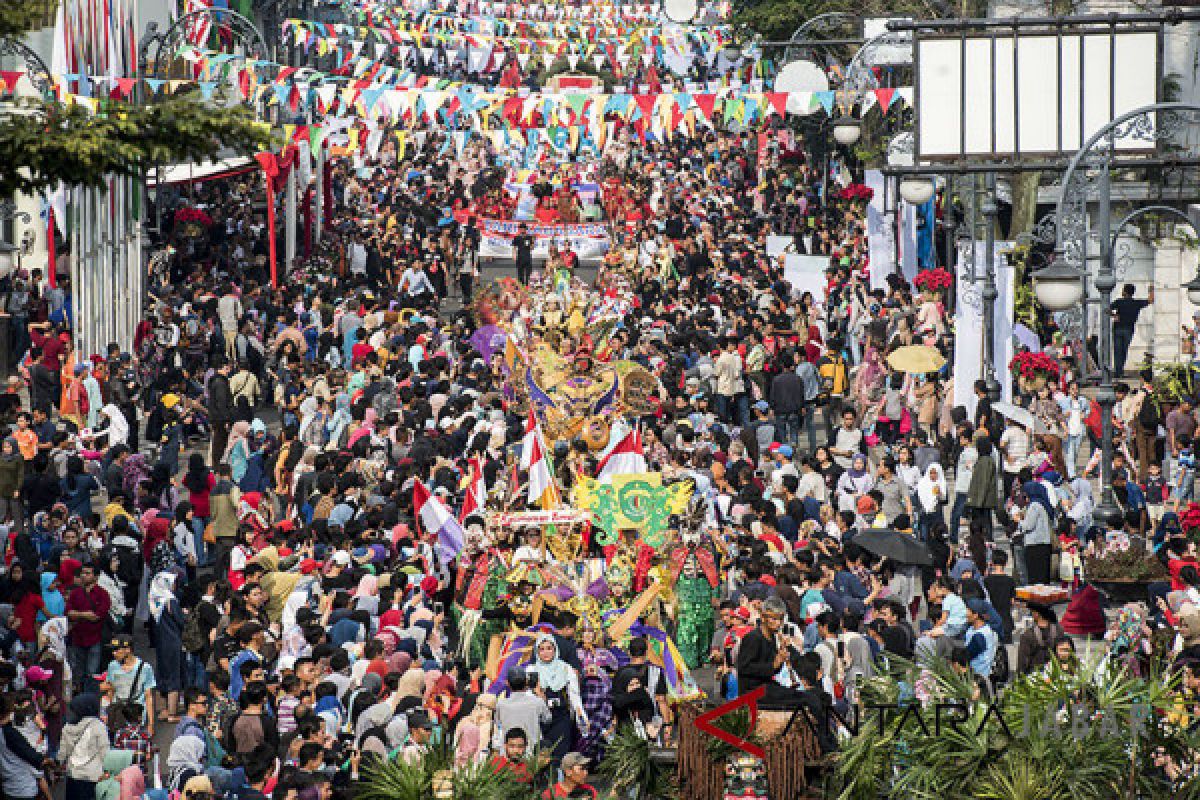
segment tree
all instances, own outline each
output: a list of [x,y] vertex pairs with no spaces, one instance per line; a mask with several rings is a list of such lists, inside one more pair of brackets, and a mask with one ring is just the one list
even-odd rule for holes
[[[18,192],[33,194],[59,184],[101,187],[107,175],[136,176],[151,165],[212,158],[230,150],[246,155],[271,145],[270,127],[255,120],[248,109],[209,107],[195,92],[171,96],[145,107],[106,99],[94,113],[81,105],[68,105],[55,100],[33,99],[22,100],[14,112],[0,116],[0,198]],[[0,37],[18,37],[45,14],[44,4],[28,0],[6,0],[0,4]]]
[[[772,41],[786,41],[806,21],[823,13],[840,12],[853,14],[863,18],[876,17],[894,17],[939,18],[958,11],[959,3],[948,9],[942,0],[811,0],[734,0],[732,22]],[[975,7],[976,3],[960,0],[962,6],[969,10]]]

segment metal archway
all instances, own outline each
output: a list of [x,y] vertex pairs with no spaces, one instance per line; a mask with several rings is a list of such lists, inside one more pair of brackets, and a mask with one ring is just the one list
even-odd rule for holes
[[[1200,122],[1200,105],[1173,102],[1148,105],[1126,113],[1109,122],[1090,137],[1071,159],[1063,175],[1061,192],[1052,219],[1044,219],[1038,226],[1037,238],[1050,242],[1050,229],[1052,225],[1056,260],[1060,258],[1068,265],[1079,267],[1085,265],[1088,229],[1087,206],[1093,197],[1106,206],[1109,202],[1110,165],[1114,159],[1118,142],[1131,138],[1143,142],[1159,142],[1185,126]],[[1101,247],[1108,248],[1108,230],[1101,230]],[[1101,221],[1106,223],[1108,214],[1102,210]]]
[[246,58],[261,59],[266,58],[268,50],[265,38],[254,22],[236,11],[209,7],[197,10],[180,16],[159,36],[152,29],[143,43],[143,72],[146,77],[161,79],[169,78],[172,66],[176,63],[175,54],[195,36],[200,26],[207,24],[212,28],[208,35],[210,39],[214,35],[223,40],[227,37],[222,31],[228,31],[227,38],[233,51],[240,46]]
[[26,75],[31,83],[45,99],[52,98],[55,84],[51,71],[45,63],[36,52],[21,42],[11,37],[0,37],[0,57],[11,56],[21,59],[24,63]]

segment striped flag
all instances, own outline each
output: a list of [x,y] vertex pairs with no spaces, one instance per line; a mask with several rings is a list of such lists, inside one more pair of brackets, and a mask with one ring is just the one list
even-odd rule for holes
[[470,514],[481,514],[486,509],[487,489],[480,462],[479,457],[472,457],[469,461],[469,470],[467,478],[466,494],[459,519],[462,523]]
[[640,431],[635,428],[627,431],[607,455],[603,457],[599,464],[599,468],[597,477],[600,483],[611,483],[613,476],[625,474],[643,473],[647,471],[647,465],[642,446]]
[[442,565],[451,562],[464,547],[465,538],[463,528],[442,502],[431,494],[422,481],[415,481],[413,493],[414,513],[422,529],[429,535],[436,535],[436,546]]
[[529,413],[520,456],[520,468],[528,472],[528,495],[529,503],[545,509],[556,508],[559,504],[560,500],[543,437],[532,407]]
[[[207,14],[188,21],[186,32],[186,38],[189,43],[195,46],[203,46],[208,43],[212,29],[212,15]],[[184,14],[189,14],[211,8],[213,4],[211,0],[186,0]],[[171,58],[174,54],[167,54]]]

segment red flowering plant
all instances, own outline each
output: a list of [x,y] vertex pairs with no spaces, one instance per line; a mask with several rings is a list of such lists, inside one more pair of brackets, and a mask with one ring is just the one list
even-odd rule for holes
[[855,183],[847,186],[840,191],[837,195],[838,199],[866,203],[872,199],[874,193],[872,189],[861,183]]
[[915,285],[920,289],[931,292],[936,292],[949,289],[953,283],[953,275],[946,269],[939,267],[931,269],[926,269],[919,272],[914,281]]
[[206,228],[211,227],[214,223],[212,217],[206,212],[198,208],[184,207],[176,211],[174,217],[174,222],[176,226],[196,225]]
[[1014,356],[1009,365],[1010,370],[1018,376],[1027,380],[1040,376],[1050,380],[1057,380],[1059,373],[1059,366],[1056,360],[1046,354],[1023,351]]

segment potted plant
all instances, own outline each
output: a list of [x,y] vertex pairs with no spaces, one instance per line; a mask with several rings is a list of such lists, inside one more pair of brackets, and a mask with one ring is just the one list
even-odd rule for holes
[[175,228],[185,236],[191,238],[197,238],[214,224],[212,217],[202,209],[190,207],[183,207],[176,211],[174,217]]
[[1022,391],[1026,393],[1032,393],[1046,386],[1052,380],[1057,382],[1059,375],[1059,365],[1055,359],[1043,353],[1037,353],[1022,351],[1013,358],[1009,365],[1010,371],[1017,376],[1019,385]]
[[1144,542],[1121,531],[1113,531],[1102,541],[1093,541],[1084,552],[1083,561],[1084,577],[1118,602],[1146,599],[1146,584],[1169,579],[1169,574],[1161,561],[1146,549]]
[[869,187],[860,183],[855,183],[847,186],[836,195],[839,200],[847,201],[853,205],[865,206],[873,197],[873,190]]
[[952,286],[954,277],[946,268],[938,267],[931,269],[926,269],[919,272],[914,280],[916,287],[922,291],[928,300],[933,300],[940,298],[944,292]]
[[[891,658],[891,670],[864,683],[863,695],[873,713],[840,747],[825,796],[848,800],[866,800],[906,798],[1044,800],[1055,798],[1184,797],[1197,790],[1200,780],[1187,775],[1174,786],[1162,786],[1153,755],[1160,746],[1171,752],[1187,752],[1192,738],[1185,724],[1170,717],[1179,693],[1178,683],[1162,679],[1162,662],[1143,677],[1119,659],[1096,653],[1083,656],[1074,672],[1053,669],[1016,677],[1013,684],[999,689],[994,698],[981,691],[968,669],[965,673],[940,660],[923,667]],[[945,724],[945,707],[956,707],[956,723]],[[1161,720],[1161,724],[1129,724],[1137,719]]]

